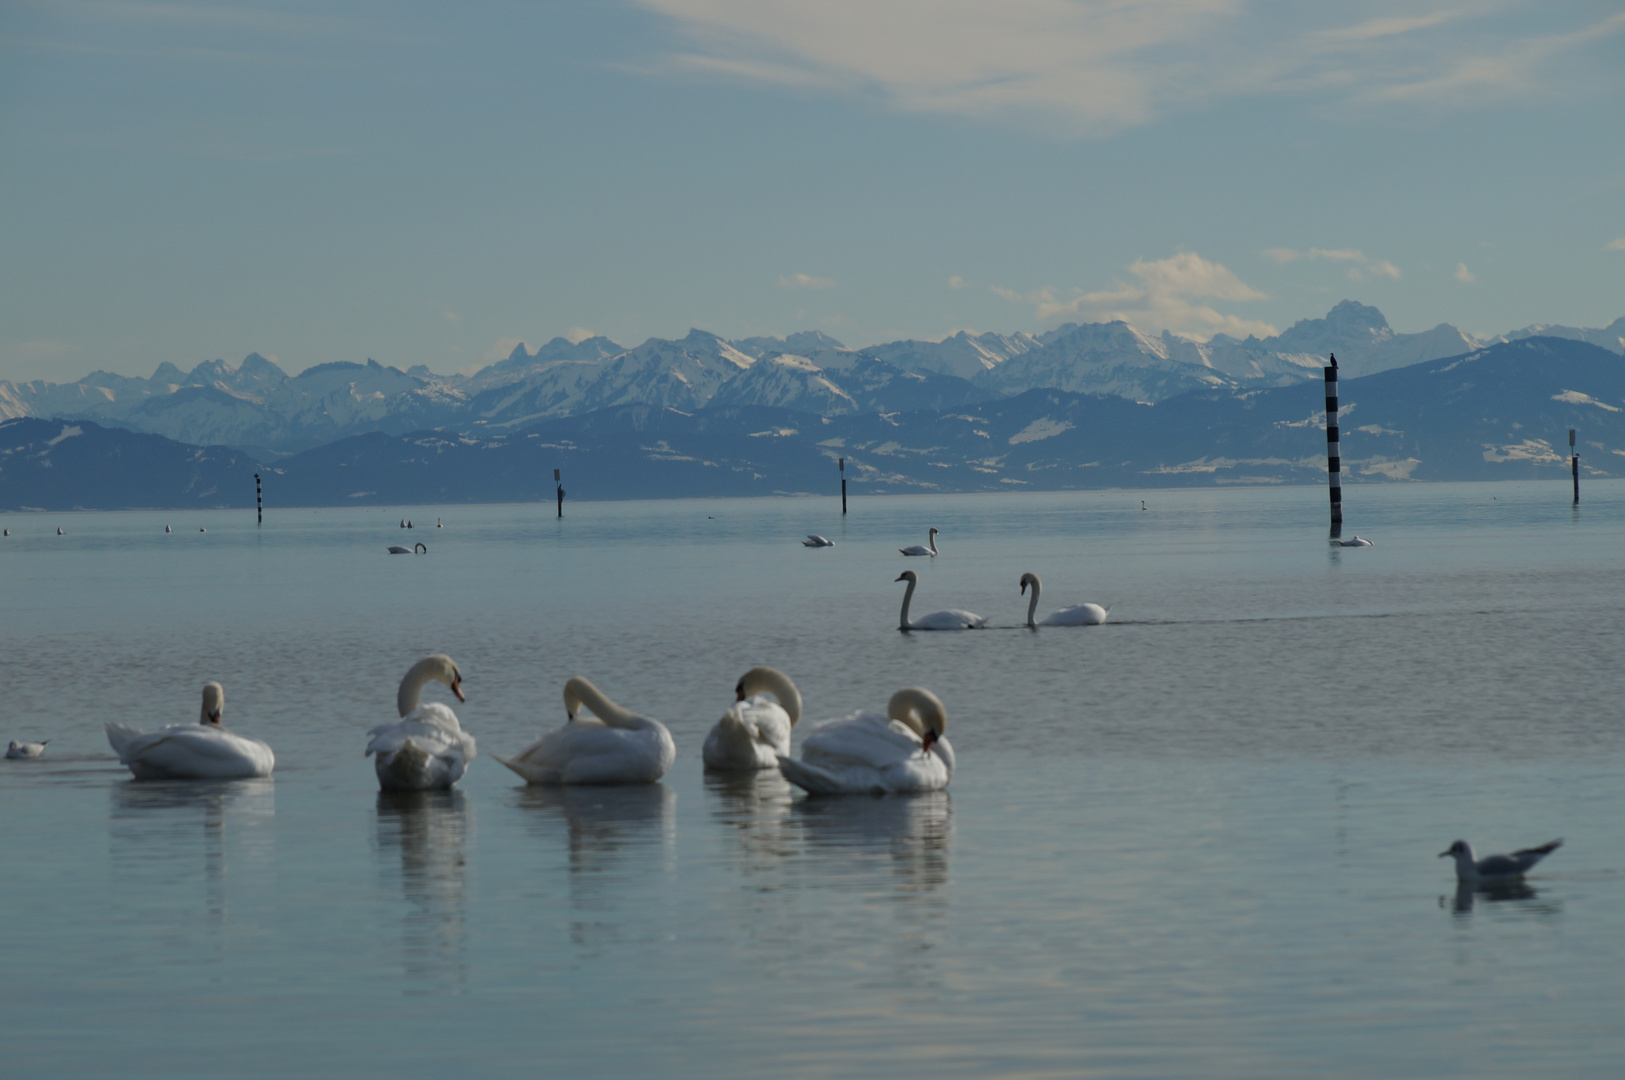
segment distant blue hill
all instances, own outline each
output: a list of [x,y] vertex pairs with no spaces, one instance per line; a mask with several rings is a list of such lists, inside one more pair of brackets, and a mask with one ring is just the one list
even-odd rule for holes
[[[557,467],[572,500],[837,493],[836,459],[845,457],[852,494],[1117,488],[1325,482],[1322,384],[1318,380],[1240,394],[1202,390],[1146,405],[1115,396],[1037,389],[1004,399],[909,411],[822,416],[778,407],[718,404],[691,412],[636,403],[540,421],[494,436],[434,430],[401,435],[362,433],[265,465],[237,449],[196,447],[90,423],[18,419],[0,424],[0,508],[252,507],[254,470],[263,472],[270,507],[550,501]],[[1584,476],[1621,476],[1625,452],[1625,358],[1582,340],[1533,337],[1342,382],[1342,450],[1347,482],[1561,478],[1567,474],[1567,429],[1579,429]]]

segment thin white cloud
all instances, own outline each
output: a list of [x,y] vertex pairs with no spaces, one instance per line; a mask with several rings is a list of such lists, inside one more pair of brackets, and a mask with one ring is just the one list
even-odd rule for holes
[[837,282],[830,278],[814,276],[802,273],[791,275],[781,276],[778,280],[777,284],[780,289],[826,289],[836,287]]
[[1608,243],[1605,247],[1606,250],[1615,251],[1625,251],[1625,236],[1621,236]]
[[1138,283],[1116,282],[1111,288],[1092,292],[1076,290],[1070,298],[1060,299],[1048,287],[1025,295],[998,285],[990,291],[1010,302],[1033,306],[1040,321],[1051,325],[1067,321],[1104,322],[1121,320],[1144,332],[1159,333],[1163,330],[1204,341],[1216,334],[1272,336],[1278,332],[1271,324],[1220,312],[1209,301],[1244,302],[1268,299],[1266,294],[1246,284],[1226,267],[1186,251],[1160,260],[1137,260],[1128,267]]
[[597,336],[595,332],[589,329],[581,327],[572,327],[562,336],[572,344],[578,344],[593,337]]
[[1476,276],[1468,269],[1464,263],[1457,262],[1454,274],[1454,276],[1458,281],[1469,284],[1476,282]]
[[956,290],[964,288],[966,283],[963,277],[956,275],[952,275],[948,280],[948,288]]
[[[1625,13],[1575,28],[1573,15],[1535,0],[1454,0],[1449,6],[1394,15],[1390,0],[1349,0],[1337,5],[1285,5],[1229,0],[802,0],[635,0],[668,18],[683,42],[649,67],[654,72],[721,77],[777,87],[871,96],[905,111],[1036,121],[1068,134],[1106,134],[1228,97],[1292,95],[1353,104],[1417,101],[1461,107],[1544,89],[1566,67],[1563,59],[1625,29]],[[1531,24],[1550,28],[1546,34],[1531,33]]]
[[1282,265],[1301,260],[1321,260],[1352,263],[1347,272],[1348,279],[1358,283],[1373,277],[1401,278],[1402,274],[1399,268],[1389,260],[1371,258],[1358,249],[1322,249],[1312,247],[1303,251],[1284,248],[1265,249],[1261,254],[1272,261]]

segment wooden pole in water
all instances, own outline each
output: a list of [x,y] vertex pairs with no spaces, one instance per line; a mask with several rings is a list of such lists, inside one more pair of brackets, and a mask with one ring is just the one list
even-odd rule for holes
[[1331,527],[1333,537],[1340,535],[1342,520],[1339,433],[1337,417],[1338,405],[1337,364],[1334,354],[1329,354],[1330,364],[1324,368],[1326,421]]
[[256,484],[257,525],[262,524],[263,518],[263,508],[261,478],[257,472],[254,476]]
[[562,507],[565,496],[565,492],[560,481],[560,470],[555,467],[554,472],[556,487],[557,509],[557,517],[562,519]]
[[844,457],[839,458],[839,466],[841,481],[842,509],[843,516],[847,513],[847,500],[846,481],[844,475]]
[[1573,486],[1573,504],[1577,506],[1580,500],[1579,491],[1579,476],[1578,469],[1579,457],[1576,451],[1576,429],[1569,429],[1569,442],[1571,453],[1571,470]]

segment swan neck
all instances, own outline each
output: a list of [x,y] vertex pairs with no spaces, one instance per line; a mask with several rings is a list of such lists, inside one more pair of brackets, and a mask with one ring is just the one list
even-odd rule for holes
[[438,666],[436,657],[426,657],[413,665],[402,679],[397,696],[398,715],[404,717],[419,707],[421,690],[428,681],[437,677]]
[[775,668],[755,668],[745,676],[743,689],[747,695],[764,691],[772,693],[778,700],[793,726],[799,721],[802,710],[802,700],[798,689],[786,675]]
[[570,679],[565,688],[564,695],[568,715],[573,719],[583,706],[596,717],[607,725],[617,727],[634,727],[641,726],[631,722],[636,719],[636,715],[612,701],[587,679],[578,676]]
[[1031,596],[1028,609],[1026,625],[1032,628],[1035,624],[1035,614],[1039,601],[1040,585],[1036,575],[1028,575],[1025,580],[1031,587]]
[[938,738],[945,732],[946,723],[945,708],[934,694],[921,688],[906,688],[896,692],[889,701],[887,711],[888,717],[905,725],[917,734],[924,743],[928,736]]
[[905,579],[906,585],[905,593],[902,602],[900,616],[900,629],[911,629],[910,614],[910,605],[917,583],[916,578],[910,577]]

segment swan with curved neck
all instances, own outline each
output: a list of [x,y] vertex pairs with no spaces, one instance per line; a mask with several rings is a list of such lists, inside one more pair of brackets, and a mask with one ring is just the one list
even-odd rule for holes
[[447,685],[460,702],[466,701],[460,671],[449,655],[433,654],[415,663],[404,676],[396,693],[399,721],[374,727],[364,755],[375,755],[375,770],[382,790],[433,790],[449,788],[466,773],[468,764],[476,755],[476,740],[463,730],[452,708],[436,702],[420,704],[421,691],[428,682],[437,681]]
[[785,778],[812,794],[867,793],[871,794],[937,791],[947,787],[957,762],[951,745],[945,737],[946,709],[940,699],[927,689],[911,687],[893,693],[884,716],[863,712],[819,725],[805,741],[800,760],[781,757],[778,764]]
[[542,785],[652,783],[659,780],[675,761],[675,745],[665,725],[618,705],[584,677],[574,676],[566,683],[563,694],[568,720],[564,726],[546,735],[513,757],[496,759],[530,783]]
[[1026,593],[1031,585],[1031,595],[1027,615],[1026,626],[1034,629],[1038,626],[1065,626],[1098,625],[1106,622],[1110,609],[1094,603],[1085,603],[1061,608],[1035,623],[1035,613],[1038,605],[1041,586],[1038,576],[1031,572],[1025,572],[1020,579],[1021,593]]
[[935,557],[938,553],[935,543],[935,538],[939,531],[936,527],[929,528],[928,546],[916,545],[898,549],[903,556],[926,556]]
[[775,768],[780,756],[789,754],[792,730],[802,712],[801,694],[787,675],[771,667],[755,667],[746,672],[735,686],[736,700],[708,734],[702,749],[702,758],[707,769],[729,771],[745,771]]
[[237,779],[269,776],[274,769],[275,757],[267,743],[230,732],[222,726],[224,691],[220,683],[211,681],[203,686],[200,720],[195,724],[173,724],[148,733],[111,721],[103,725],[111,746],[136,779]]
[[985,625],[987,619],[974,613],[959,609],[950,609],[929,613],[911,621],[910,614],[911,602],[918,583],[918,578],[914,570],[903,571],[895,581],[907,581],[899,618],[899,629],[904,631],[917,630],[962,630],[980,628]]

